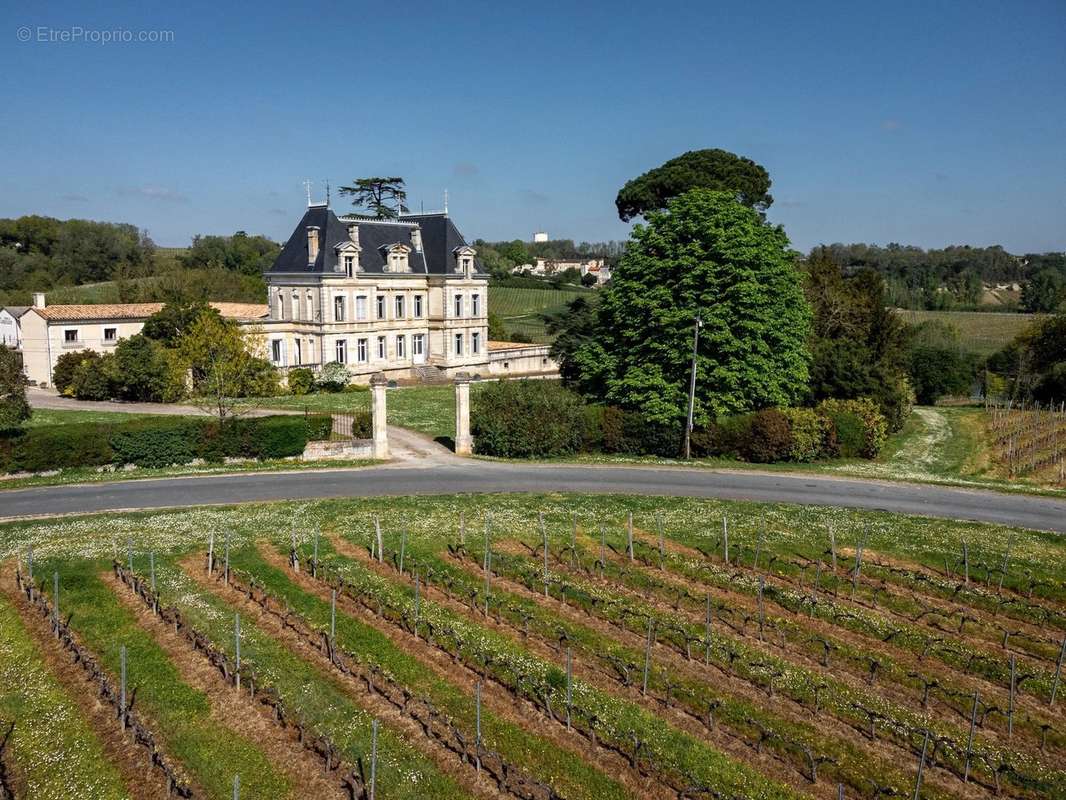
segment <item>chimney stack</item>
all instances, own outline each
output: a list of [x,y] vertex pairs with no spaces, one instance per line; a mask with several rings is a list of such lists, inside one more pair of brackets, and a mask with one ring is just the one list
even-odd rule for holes
[[308,264],[314,264],[317,258],[319,251],[319,228],[316,226],[307,226]]
[[358,224],[354,223],[350,223],[347,229],[349,238],[352,243],[358,246],[359,244],[359,237]]
[[36,292],[38,293],[33,293],[33,308],[45,308],[46,304],[45,293],[41,292]]

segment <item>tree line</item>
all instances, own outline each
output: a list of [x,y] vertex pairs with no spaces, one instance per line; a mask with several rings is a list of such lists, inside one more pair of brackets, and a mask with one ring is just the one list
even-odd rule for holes
[[268,238],[239,231],[231,236],[194,236],[189,249],[172,259],[157,247],[146,231],[129,224],[73,219],[64,221],[34,214],[15,218],[0,219],[0,305],[29,305],[32,293],[100,283],[111,283],[99,298],[107,302],[178,302],[200,300],[226,300],[238,302],[265,302],[266,287],[261,274],[272,264],[281,246]]

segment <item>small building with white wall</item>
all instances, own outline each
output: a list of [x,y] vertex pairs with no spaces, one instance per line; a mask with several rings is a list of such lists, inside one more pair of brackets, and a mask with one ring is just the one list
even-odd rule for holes
[[19,350],[21,346],[21,317],[29,310],[29,306],[7,306],[0,309],[0,345]]

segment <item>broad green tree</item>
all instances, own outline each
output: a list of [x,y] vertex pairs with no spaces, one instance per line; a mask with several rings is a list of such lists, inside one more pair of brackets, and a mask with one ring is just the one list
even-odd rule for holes
[[576,376],[568,382],[588,396],[642,412],[649,421],[679,425],[686,414],[693,332],[697,316],[703,321],[697,358],[696,422],[705,423],[716,416],[795,402],[807,392],[810,313],[785,231],[766,222],[757,211],[736,201],[733,193],[694,189],[670,201],[666,211],[648,213],[648,225],[636,225],[630,243],[613,274],[612,284],[602,290],[593,335],[581,330],[581,342],[564,359],[563,374]]
[[181,337],[202,314],[219,316],[219,312],[204,301],[194,301],[192,302],[168,302],[157,312],[146,319],[141,332],[144,336],[157,341],[168,347],[176,346]]
[[772,181],[764,168],[752,160],[721,149],[703,149],[685,153],[627,182],[618,193],[615,203],[621,221],[628,221],[638,216],[647,217],[649,212],[664,209],[670,200],[690,190],[698,188],[727,192],[738,202],[764,212],[774,201],[769,192]]
[[407,196],[404,179],[400,177],[369,177],[356,179],[352,185],[339,187],[340,195],[352,197],[353,205],[367,210],[370,214],[379,219],[388,219],[397,217],[397,205],[401,213],[408,210],[404,204]]
[[0,344],[0,431],[14,429],[31,416],[31,409],[26,399],[25,382],[20,358],[16,350]]
[[180,354],[192,373],[195,394],[201,407],[215,415],[221,422],[245,412],[255,405],[255,401],[247,398],[276,393],[278,386],[277,372],[259,353],[262,346],[261,332],[254,329],[243,329],[236,322],[213,315],[206,314],[198,317],[180,339]]
[[1055,311],[1066,296],[1066,282],[1060,272],[1051,268],[1046,268],[1034,275],[1023,287],[1021,298],[1022,307],[1027,311],[1038,313]]

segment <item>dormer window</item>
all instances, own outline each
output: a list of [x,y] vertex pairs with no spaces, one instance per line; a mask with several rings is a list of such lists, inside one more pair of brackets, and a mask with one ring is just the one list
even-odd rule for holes
[[355,260],[353,255],[344,255],[343,257],[344,269],[347,277],[349,278],[353,277],[354,271],[354,264]]
[[383,269],[387,272],[399,273],[410,272],[409,255],[412,249],[405,244],[399,243],[381,246],[385,262]]
[[469,277],[474,271],[474,258],[476,254],[474,248],[465,245],[456,248],[453,252],[455,257],[455,272]]

